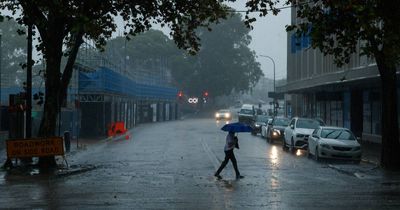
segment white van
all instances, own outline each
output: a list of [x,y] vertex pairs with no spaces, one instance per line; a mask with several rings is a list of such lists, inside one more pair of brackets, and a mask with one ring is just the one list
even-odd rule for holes
[[248,104],[243,104],[238,114],[238,121],[243,123],[250,124],[254,121],[256,113],[255,114],[255,109],[254,105]]

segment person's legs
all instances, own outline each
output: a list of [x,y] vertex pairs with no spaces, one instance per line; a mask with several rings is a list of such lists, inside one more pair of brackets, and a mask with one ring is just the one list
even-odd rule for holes
[[237,162],[237,161],[233,152],[233,150],[230,155],[230,159],[233,165],[236,175],[237,178],[240,178],[240,173],[238,169]]
[[229,160],[229,156],[226,150],[225,153],[225,157],[224,162],[223,160],[220,166],[216,172],[215,172],[214,176],[220,177],[219,176],[221,175],[219,175],[224,168],[227,164]]

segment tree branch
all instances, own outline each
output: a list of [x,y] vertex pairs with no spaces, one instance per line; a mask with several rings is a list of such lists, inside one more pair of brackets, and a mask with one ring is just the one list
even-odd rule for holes
[[83,29],[79,29],[77,33],[73,35],[74,40],[72,45],[72,49],[70,50],[66,66],[65,67],[62,75],[60,89],[59,100],[60,104],[62,104],[66,98],[67,94],[67,91],[70,79],[71,79],[73,71],[73,66],[75,62],[79,49],[79,48],[83,42]]

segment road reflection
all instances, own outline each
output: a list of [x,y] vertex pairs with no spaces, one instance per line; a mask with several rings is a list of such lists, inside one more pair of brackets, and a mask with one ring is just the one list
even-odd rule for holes
[[271,148],[270,155],[270,160],[273,166],[276,166],[279,162],[278,150],[276,146],[274,144]]
[[295,156],[301,156],[305,153],[303,152],[305,151],[301,150],[298,149],[295,154],[297,155]]
[[229,124],[230,122],[231,121],[225,120],[220,121],[222,120],[216,120],[216,125],[219,126],[223,124]]

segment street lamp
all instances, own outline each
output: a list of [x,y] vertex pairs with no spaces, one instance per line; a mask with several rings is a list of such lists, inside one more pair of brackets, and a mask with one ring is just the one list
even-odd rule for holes
[[275,97],[276,97],[275,93],[276,89],[275,80],[276,82],[275,75],[275,64],[274,59],[269,56],[265,55],[259,55],[260,57],[264,57],[270,59],[272,61],[273,65],[273,93],[274,91],[273,104],[274,116],[276,116]]

